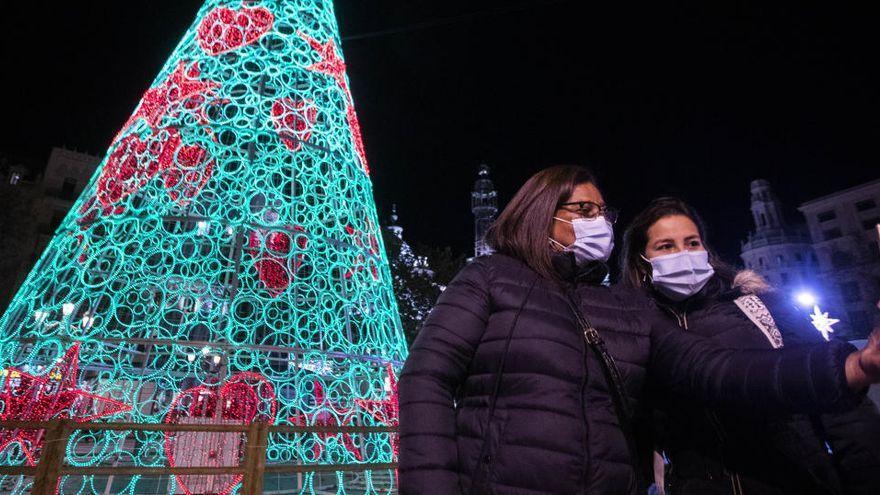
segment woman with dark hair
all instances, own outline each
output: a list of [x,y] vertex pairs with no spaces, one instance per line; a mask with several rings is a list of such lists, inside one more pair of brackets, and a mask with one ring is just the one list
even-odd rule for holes
[[[659,398],[655,441],[670,462],[665,484],[671,494],[740,494],[877,493],[880,482],[880,415],[866,396],[853,411],[813,416],[745,416],[708,408],[685,397],[668,395]],[[687,333],[704,336],[727,348],[766,349],[824,343],[806,315],[800,313],[787,297],[770,289],[760,276],[748,270],[738,273],[723,262],[707,244],[705,227],[696,211],[678,198],[659,198],[636,216],[625,232],[621,262],[622,283],[644,290],[657,304],[663,316]]]
[[746,411],[814,411],[852,407],[868,384],[880,379],[880,331],[862,352],[841,342],[777,351],[725,351],[709,341],[683,332],[657,314],[654,304],[638,290],[603,286],[617,212],[607,206],[590,172],[578,166],[556,166],[537,173],[522,186],[495,223],[487,238],[498,254],[478,258],[464,268],[442,294],[412,346],[399,380],[400,429],[399,484],[401,494],[630,494],[643,493],[632,418],[640,406],[647,379],[667,392],[695,398],[717,407]]

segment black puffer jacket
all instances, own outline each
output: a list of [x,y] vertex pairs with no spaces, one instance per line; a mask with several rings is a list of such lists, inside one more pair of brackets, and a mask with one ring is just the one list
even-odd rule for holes
[[[399,382],[400,420],[400,492],[406,494],[504,493],[515,494],[638,493],[635,471],[598,359],[589,350],[567,304],[563,284],[543,279],[521,262],[500,254],[476,260],[463,270],[441,296],[412,347]],[[690,336],[656,314],[656,308],[639,292],[597,286],[598,276],[578,286],[575,293],[581,308],[601,334],[621,370],[629,398],[635,405],[641,399],[648,369],[656,382],[672,392],[693,395],[720,407],[754,410],[787,410],[845,407],[854,400],[845,383],[843,364],[852,347],[841,343],[782,352],[721,350],[705,339]],[[503,360],[505,368],[497,391],[495,378]],[[573,266],[573,258],[564,257],[566,267]],[[497,399],[493,414],[489,414],[494,395]]]
[[[708,409],[686,398],[665,395],[661,400],[657,440],[671,462],[666,484],[673,495],[724,493],[726,489],[747,495],[762,494],[862,494],[877,493],[880,486],[880,415],[866,396],[856,410],[808,417],[804,415],[747,417]],[[671,303],[658,294],[653,294],[664,314],[687,332],[711,338],[726,348],[763,349],[772,348],[770,341],[734,301],[744,295],[754,295],[760,298],[775,321],[786,347],[821,344],[825,342],[811,324],[806,314],[796,308],[784,295],[755,283],[756,274],[741,272],[736,279],[741,282],[734,289],[724,289],[725,283],[716,276],[701,293],[681,303]],[[833,454],[829,454],[824,442],[829,444]],[[744,283],[753,287],[747,290],[740,286]]]

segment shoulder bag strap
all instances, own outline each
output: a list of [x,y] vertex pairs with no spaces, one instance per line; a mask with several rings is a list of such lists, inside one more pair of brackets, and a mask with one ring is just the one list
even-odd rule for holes
[[739,297],[733,301],[739,308],[765,336],[773,348],[779,348],[783,347],[783,338],[769,310],[760,298],[754,294],[750,294]]
[[586,342],[599,359],[605,379],[611,393],[617,417],[625,437],[632,461],[639,490],[643,492],[646,486],[641,468],[641,462],[637,448],[633,424],[634,413],[628,397],[625,391],[625,386],[616,362],[607,350],[604,340],[585,314],[580,311],[574,292],[570,290],[567,295],[567,302],[584,336]]

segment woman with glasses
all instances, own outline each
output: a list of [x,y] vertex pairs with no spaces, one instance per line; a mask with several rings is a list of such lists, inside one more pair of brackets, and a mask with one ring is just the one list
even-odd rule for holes
[[[686,397],[667,395],[660,398],[655,441],[669,462],[665,485],[673,495],[743,494],[877,493],[880,482],[880,416],[872,402],[865,397],[855,410],[824,415],[776,417],[763,415],[745,416],[708,408]],[[633,219],[624,236],[621,270],[623,283],[642,290],[657,303],[661,315],[684,332],[704,336],[727,348],[768,349],[815,344],[825,342],[806,316],[786,296],[771,290],[760,276],[750,271],[737,272],[721,261],[706,243],[705,229],[696,211],[678,198],[659,198]],[[658,486],[664,484],[658,475]]]
[[842,342],[778,351],[726,351],[708,340],[689,335],[658,315],[652,302],[638,290],[603,286],[613,242],[614,211],[608,208],[591,172],[579,166],[556,166],[537,173],[522,186],[490,230],[487,240],[498,254],[476,259],[463,269],[443,293],[415,341],[399,380],[400,429],[399,484],[401,494],[637,494],[645,490],[633,422],[651,377],[651,389],[695,398],[722,409],[775,412],[812,411],[851,407],[862,395],[858,392],[880,377],[880,335],[861,352]]

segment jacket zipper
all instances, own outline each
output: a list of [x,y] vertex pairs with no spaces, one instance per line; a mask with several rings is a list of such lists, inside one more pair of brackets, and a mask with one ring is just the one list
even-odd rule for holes
[[[686,331],[689,330],[687,318],[687,301],[685,307],[680,313],[670,307],[664,306],[676,319],[679,327]],[[736,472],[731,471],[727,472],[732,488],[732,495],[743,495],[743,493],[740,475]],[[715,430],[720,440],[726,436],[723,431],[720,421],[713,411],[708,411],[710,418],[710,422]]]
[[[589,372],[588,363],[588,349],[589,341],[586,330],[584,332],[584,339],[582,351],[584,370],[580,390],[580,394],[582,421],[584,427],[583,448],[584,446],[585,457],[583,493],[587,494],[591,483],[591,455],[589,443],[589,429],[588,416],[586,411],[587,405],[585,397],[585,393],[588,381]],[[577,327],[577,320],[575,324]]]

